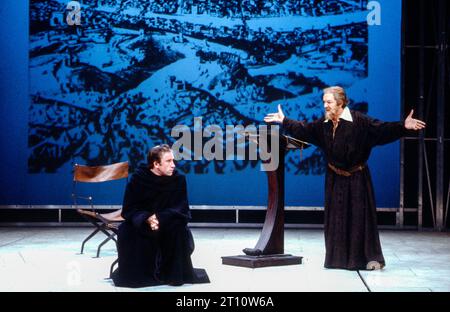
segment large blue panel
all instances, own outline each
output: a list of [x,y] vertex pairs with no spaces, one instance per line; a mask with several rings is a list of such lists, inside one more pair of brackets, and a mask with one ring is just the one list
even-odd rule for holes
[[[211,0],[157,1],[80,0],[80,25],[76,25],[76,8],[67,8],[68,0],[20,1],[1,3],[0,17],[7,27],[1,27],[2,115],[5,119],[1,126],[2,149],[1,178],[2,191],[0,204],[70,204],[71,169],[72,163],[99,164],[129,160],[134,168],[144,160],[147,149],[156,144],[176,141],[169,133],[175,125],[185,125],[193,129],[195,117],[202,117],[203,127],[214,124],[225,130],[226,125],[260,125],[264,114],[275,111],[280,102],[290,118],[311,120],[322,115],[321,88],[331,85],[340,85],[346,88],[351,99],[351,107],[383,120],[398,120],[400,109],[400,0],[370,1],[381,6],[380,25],[367,25],[367,0],[325,1]],[[265,174],[256,162],[230,161],[181,161],[179,167],[188,177],[191,204],[232,205],[265,205],[267,190]],[[322,206],[324,162],[321,152],[312,147],[302,152],[291,152],[287,155],[286,200],[287,205]],[[398,206],[399,150],[397,143],[375,149],[370,161],[379,206]],[[124,185],[112,185],[99,200],[99,204],[120,204]]]

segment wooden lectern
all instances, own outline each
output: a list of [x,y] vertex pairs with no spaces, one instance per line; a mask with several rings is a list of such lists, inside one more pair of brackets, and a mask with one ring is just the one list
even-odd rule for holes
[[254,248],[247,248],[243,249],[244,255],[222,257],[222,264],[254,268],[272,266],[293,265],[302,263],[302,257],[295,256],[288,254],[284,254],[284,187],[285,157],[286,151],[290,149],[303,149],[310,146],[308,143],[283,135],[279,135],[279,164],[277,169],[273,171],[266,171],[268,180],[268,205],[264,225],[258,241]]

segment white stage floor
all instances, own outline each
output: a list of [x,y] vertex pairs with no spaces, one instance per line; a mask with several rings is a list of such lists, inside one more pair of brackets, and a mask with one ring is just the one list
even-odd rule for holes
[[87,243],[84,254],[80,254],[81,242],[92,228],[19,228],[5,227],[0,229],[0,292],[20,291],[31,292],[178,292],[389,292],[450,292],[450,233],[391,231],[381,231],[381,240],[387,267],[380,271],[360,271],[332,270],[323,268],[324,252],[323,230],[298,230],[290,229],[285,231],[285,253],[303,257],[303,263],[299,265],[260,268],[254,269],[222,265],[221,256],[242,255],[242,248],[255,246],[261,229],[192,229],[196,245],[192,259],[195,267],[205,268],[211,280],[211,284],[184,285],[179,287],[163,286],[134,289],[115,287],[108,278],[110,265],[117,258],[114,243],[110,242],[104,246],[99,258],[95,258],[97,245],[105,236],[99,234]]

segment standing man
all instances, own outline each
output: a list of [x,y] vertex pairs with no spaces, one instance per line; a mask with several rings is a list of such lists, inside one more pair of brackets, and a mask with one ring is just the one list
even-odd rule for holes
[[324,267],[354,270],[365,269],[370,270],[383,268],[386,264],[382,253],[377,226],[376,209],[373,187],[367,161],[373,147],[393,142],[406,134],[408,130],[419,130],[425,128],[425,123],[412,117],[412,110],[404,122],[383,122],[369,117],[356,111],[350,111],[347,106],[348,100],[344,89],[337,86],[324,89],[323,100],[325,111],[325,116],[310,123],[306,123],[286,118],[279,104],[277,113],[269,114],[264,118],[264,122],[274,122],[281,123],[286,132],[294,137],[311,143],[321,148],[324,152],[328,163],[325,182],[325,207],[324,222],[326,254]]
[[132,177],[126,188],[123,205],[122,216],[125,220],[119,227],[118,238],[118,268],[113,274],[113,280],[116,286],[129,287],[141,287],[165,284],[177,286],[186,283],[210,283],[205,270],[192,268],[191,255],[194,249],[194,242],[192,234],[186,223],[191,219],[187,195],[186,180],[184,176],[176,172],[173,153],[168,144],[152,147],[147,156],[148,163],[139,167]]

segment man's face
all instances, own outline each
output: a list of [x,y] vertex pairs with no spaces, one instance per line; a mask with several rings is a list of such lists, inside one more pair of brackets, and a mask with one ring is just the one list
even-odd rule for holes
[[342,106],[338,104],[334,97],[334,95],[330,93],[326,93],[325,95],[324,93],[323,100],[326,117],[327,119],[336,120],[338,116],[339,116],[342,109]]
[[172,152],[166,152],[162,154],[161,161],[160,163],[156,162],[154,164],[155,173],[161,176],[171,176],[173,173],[176,166],[175,165],[174,160],[174,156]]

